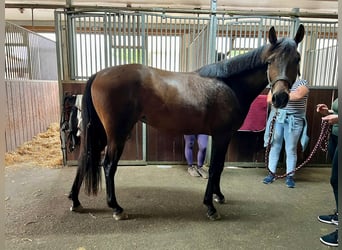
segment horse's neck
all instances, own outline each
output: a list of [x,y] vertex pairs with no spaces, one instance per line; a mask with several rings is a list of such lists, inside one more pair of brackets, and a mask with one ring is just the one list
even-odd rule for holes
[[266,47],[267,46],[261,46],[261,47],[253,50],[244,54],[239,55],[234,57],[227,60],[216,63],[206,65],[202,67],[196,71],[200,76],[204,77],[227,78],[243,75],[245,72],[249,72],[259,67],[261,67],[265,64],[263,56],[263,53]]
[[206,65],[196,71],[201,77],[214,77],[223,81],[234,91],[240,103],[243,108],[247,107],[247,111],[252,102],[262,91],[267,85],[267,78],[266,74],[267,66],[265,62],[264,54],[267,47],[268,46],[264,45],[247,53],[237,56],[222,62]]
[[268,66],[264,65],[266,66],[259,67],[249,72],[245,72],[244,74],[227,79],[227,83],[236,95],[240,103],[241,107],[247,107],[245,112],[248,112],[249,107],[253,101],[266,87],[268,83],[266,71]]

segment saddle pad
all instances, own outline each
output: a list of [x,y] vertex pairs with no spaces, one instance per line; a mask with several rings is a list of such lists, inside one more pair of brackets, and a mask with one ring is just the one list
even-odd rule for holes
[[242,125],[238,131],[259,132],[265,130],[267,118],[267,95],[259,95],[252,103],[250,107],[249,111]]

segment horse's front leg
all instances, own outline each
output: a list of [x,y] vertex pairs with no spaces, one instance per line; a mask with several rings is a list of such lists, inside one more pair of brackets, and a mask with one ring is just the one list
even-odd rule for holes
[[207,211],[207,215],[209,219],[214,220],[220,219],[220,216],[217,211],[213,204],[213,179],[210,174],[211,170],[209,168],[209,176],[207,185],[206,189],[203,203],[207,206],[208,210]]
[[216,202],[220,203],[224,203],[224,196],[221,192],[219,187],[220,183],[220,178],[223,168],[223,163],[221,167],[221,165],[211,165],[209,169],[209,177],[203,202],[207,207],[208,208],[207,215],[209,219],[214,220],[220,219],[220,216],[213,204],[213,197]]
[[[203,203],[207,206],[208,209],[207,214],[208,218],[212,220],[216,220],[220,218],[220,216],[213,204],[213,198],[219,203],[224,203],[224,196],[220,189],[220,180],[224,165],[225,156],[228,146],[230,140],[230,136],[225,136],[219,135],[221,136],[213,136],[212,139],[211,157],[210,161],[209,176]],[[215,194],[215,197],[212,196]]]
[[218,180],[213,183],[215,184],[213,188],[214,188],[213,193],[213,200],[218,203],[220,204],[224,204],[225,202],[225,198],[221,191],[220,186],[220,181],[222,172],[224,167],[222,167],[221,170],[221,172],[218,177]]
[[116,199],[115,190],[114,178],[117,168],[117,164],[119,160],[119,156],[122,154],[117,151],[119,150],[115,150],[114,155],[114,157],[110,157],[111,154],[110,149],[107,148],[106,155],[105,153],[104,165],[103,165],[106,183],[107,205],[113,209],[113,218],[116,220],[120,220],[127,219],[128,215],[124,212],[123,208],[119,205]]

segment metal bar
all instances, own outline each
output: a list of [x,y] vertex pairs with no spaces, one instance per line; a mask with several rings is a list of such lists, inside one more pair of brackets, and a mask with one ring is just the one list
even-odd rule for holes
[[118,21],[119,17],[118,15],[114,15],[113,18],[113,23],[114,21],[113,28],[113,38],[112,36],[113,46],[112,44],[111,49],[113,52],[113,59],[114,61],[113,66],[116,65],[118,65],[118,51],[116,50],[117,46],[118,39],[117,38],[119,37],[118,32]]
[[162,28],[163,30],[162,18],[163,17],[159,16],[157,18],[159,26],[156,33],[157,33],[157,41],[158,39],[157,48],[158,48],[157,55],[156,67],[158,67],[158,66],[163,69],[164,69],[163,64],[163,60],[162,53],[161,53],[163,48],[162,37]]
[[109,33],[108,26],[108,15],[106,12],[103,17],[104,32],[103,35],[104,55],[104,60],[103,58],[104,65],[101,66],[104,68],[105,68],[109,67],[108,62],[108,58],[109,52],[108,47],[109,49],[108,39],[109,35],[107,34]]
[[125,43],[127,44],[127,49],[125,50],[128,50],[128,59],[127,63],[132,63],[131,57],[132,51],[131,52],[132,46],[132,41],[131,37],[132,39],[131,32],[131,23],[132,15],[127,15],[127,36],[126,34],[128,42],[129,43]]
[[[78,11],[82,12],[87,11],[91,11],[91,12],[100,10],[105,11],[112,10],[112,11],[149,12],[179,13],[194,14],[212,14],[211,9],[203,9],[199,10],[176,8],[140,8],[124,7],[102,6],[97,5],[96,7],[92,6],[80,5],[76,5],[68,6],[65,4],[27,4],[5,3],[5,8],[13,8],[17,9],[21,8],[28,9],[66,9],[71,8]],[[218,14],[223,14],[229,16],[239,16],[243,15],[250,16],[281,16],[290,17],[315,18],[338,19],[338,13],[309,12],[305,12],[283,11],[263,11],[250,9],[248,10],[216,10],[215,13]]]
[[145,14],[142,14],[140,17],[141,20],[139,30],[141,34],[141,45],[142,49],[141,54],[141,63],[145,65],[147,65],[148,47],[148,35],[147,37],[148,24],[146,29],[146,24],[145,22],[147,18]]
[[[92,58],[92,60],[90,60],[90,63],[91,67],[89,76],[96,72],[96,70],[98,67],[98,58],[97,58],[99,54],[97,48],[98,47],[97,32],[96,17],[91,17],[93,18],[89,18],[90,40],[90,48],[89,46],[90,52],[90,58]],[[95,56],[94,58],[93,54],[94,52]]]
[[122,36],[121,23],[122,23],[121,19],[122,15],[120,14],[118,14],[118,23],[117,21],[118,27],[117,37],[118,39],[117,38],[118,47],[120,49],[116,49],[117,47],[115,49],[117,50],[118,54],[118,61],[117,65],[121,65],[122,63],[122,53],[121,49],[122,45],[122,40],[121,42]]
[[[168,65],[168,70],[172,71],[173,70],[175,69],[172,66],[172,27],[171,18],[166,18],[166,29],[165,27],[166,31],[168,26],[169,27],[168,32],[168,38],[167,36],[168,40],[167,47],[169,48],[168,53],[168,63],[169,67]],[[167,21],[168,19],[169,21],[169,22]]]
[[[334,62],[333,67],[330,68],[336,69],[334,68],[337,68],[337,57],[338,45],[334,45],[335,48],[336,46],[336,49],[334,49]],[[334,83],[337,87],[337,81],[336,77],[337,79],[336,73],[337,75],[337,69],[336,71],[334,70],[333,71],[332,75],[332,79],[333,85]],[[334,26],[334,34],[336,31],[336,23]],[[336,39],[336,44],[337,44],[337,40]]]
[[137,63],[137,57],[136,57],[138,50],[137,45],[136,43],[139,38],[139,35],[136,28],[136,24],[138,23],[136,15],[132,15],[132,47],[132,58],[134,63]]
[[[317,38],[317,44],[315,49],[316,49],[318,53],[317,52],[316,60],[317,60],[315,64],[316,64],[314,74],[315,84],[315,86],[318,81],[319,83],[319,73],[320,71],[318,70],[318,66],[320,58],[321,58],[320,54],[321,50],[321,40],[319,36]],[[320,24],[320,27],[319,32],[321,32],[322,28],[322,24]]]

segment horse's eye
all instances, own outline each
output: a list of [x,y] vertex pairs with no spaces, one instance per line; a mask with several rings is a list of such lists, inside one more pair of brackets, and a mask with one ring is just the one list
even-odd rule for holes
[[275,60],[272,58],[268,58],[266,61],[267,66],[268,65],[273,64],[271,63]]

